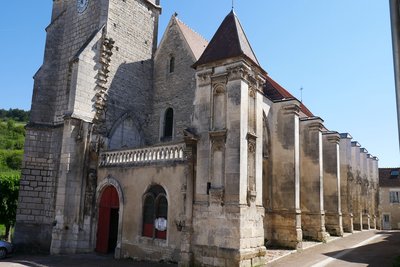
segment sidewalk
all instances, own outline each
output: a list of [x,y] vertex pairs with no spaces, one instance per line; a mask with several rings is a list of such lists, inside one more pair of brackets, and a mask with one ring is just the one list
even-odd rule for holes
[[69,267],[73,266],[92,267],[175,267],[178,265],[176,264],[144,262],[143,261],[139,262],[131,260],[132,259],[115,260],[112,255],[105,255],[92,253],[90,254],[59,255],[29,255],[17,254],[11,257],[1,260],[0,261],[0,267]]
[[[312,241],[303,241],[302,244],[302,248],[298,250],[294,249],[290,250],[291,249],[281,249],[267,248],[266,261],[266,263],[271,263],[275,261],[291,254],[306,250],[316,246],[324,244],[325,243],[320,242]],[[328,243],[338,239],[345,238],[351,235],[357,233],[361,231],[354,231],[354,233],[344,233],[344,236],[342,237],[333,236],[329,236],[327,241],[326,243]]]

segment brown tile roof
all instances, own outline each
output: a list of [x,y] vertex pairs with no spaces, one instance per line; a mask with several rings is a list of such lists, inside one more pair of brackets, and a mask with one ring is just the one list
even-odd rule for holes
[[194,67],[208,63],[216,61],[240,56],[244,56],[249,59],[258,66],[260,65],[252,49],[241,25],[236,15],[232,10],[225,18],[209,44],[200,58],[193,66]]
[[[264,95],[270,99],[270,100],[275,101],[286,99],[296,99],[295,97],[275,81],[270,77],[268,75],[266,78],[266,82],[264,86]],[[312,112],[302,103],[301,102],[300,108],[303,113],[307,116],[309,117],[313,117],[314,116]]]
[[[384,187],[400,187],[400,178],[399,174],[400,168],[379,168],[379,186]],[[393,171],[397,171],[397,176],[391,174],[394,174]]]
[[208,44],[208,41],[199,34],[193,30],[183,22],[176,17],[175,18],[176,22],[183,35],[187,42],[194,55],[196,60],[198,60],[203,53]]

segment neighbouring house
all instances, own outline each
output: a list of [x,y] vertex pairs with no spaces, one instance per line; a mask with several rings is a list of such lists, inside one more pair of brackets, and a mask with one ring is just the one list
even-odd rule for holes
[[379,168],[379,202],[380,220],[382,230],[387,230],[400,229],[400,168]]

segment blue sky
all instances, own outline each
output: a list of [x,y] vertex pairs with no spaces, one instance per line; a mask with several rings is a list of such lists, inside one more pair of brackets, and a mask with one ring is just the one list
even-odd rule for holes
[[[372,154],[380,158],[379,167],[390,167],[399,166],[400,162],[396,115],[389,10],[388,0],[338,0],[332,1],[310,0],[235,0],[235,11],[262,66],[270,76],[300,99],[300,88],[304,88],[303,93],[303,101],[314,114],[322,118],[329,129],[341,132],[348,132]],[[15,108],[30,109],[33,83],[32,77],[42,63],[45,40],[45,27],[50,23],[52,0],[13,0],[2,3],[0,22],[1,47],[0,52],[1,59],[0,70],[2,79],[1,88],[0,108]],[[209,41],[223,19],[231,11],[231,0],[162,0],[163,12],[160,21],[160,34],[163,32],[172,14],[177,11],[179,18]]]

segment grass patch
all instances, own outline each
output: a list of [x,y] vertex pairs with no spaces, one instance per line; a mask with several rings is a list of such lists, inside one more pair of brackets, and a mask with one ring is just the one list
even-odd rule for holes
[[1,224],[0,225],[0,240],[5,234],[5,226]]

